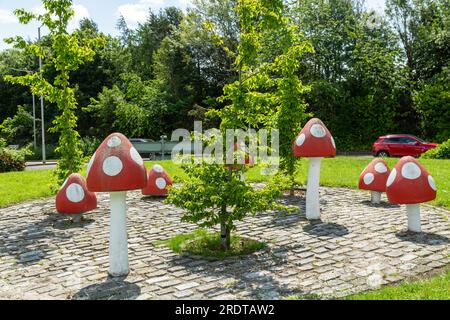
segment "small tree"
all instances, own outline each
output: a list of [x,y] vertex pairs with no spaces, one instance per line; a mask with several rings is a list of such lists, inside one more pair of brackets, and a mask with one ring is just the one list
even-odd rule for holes
[[[304,121],[308,117],[304,95],[310,88],[302,83],[300,76],[300,58],[306,54],[314,52],[310,43],[306,41],[297,28],[286,15],[287,8],[281,0],[239,0],[235,9],[238,13],[241,35],[235,62],[235,67],[240,75],[238,80],[224,87],[224,94],[219,100],[230,103],[222,110],[210,112],[219,115],[222,120],[222,127],[227,128],[252,126],[256,128],[263,127],[270,129],[274,128],[279,130],[280,144],[279,154],[281,159],[280,164],[281,171],[290,178],[290,186],[294,186],[294,178],[296,159],[293,154],[292,144],[300,130]],[[216,34],[213,39],[220,44],[224,44]]]
[[[42,0],[46,13],[38,14],[27,12],[23,9],[18,9],[14,12],[21,23],[27,24],[34,20],[46,26],[50,31],[49,36],[52,40],[51,51],[46,50],[38,43],[30,43],[19,37],[6,39],[7,43],[14,44],[14,47],[25,51],[41,58],[49,57],[46,65],[41,72],[16,77],[12,76],[6,76],[5,81],[30,87],[33,93],[37,95],[43,94],[47,101],[56,104],[60,114],[54,119],[51,131],[59,133],[59,144],[55,151],[59,153],[60,159],[55,175],[59,186],[70,173],[80,171],[84,162],[83,155],[80,149],[80,136],[76,130],[77,122],[75,111],[77,104],[75,97],[75,90],[71,86],[69,81],[70,73],[76,70],[84,63],[92,60],[95,54],[94,49],[104,44],[104,38],[81,39],[78,33],[69,34],[67,30],[68,23],[74,14],[71,0]],[[43,78],[45,67],[53,67],[58,75],[51,81]]]
[[228,166],[220,164],[213,164],[203,161],[199,164],[191,162],[182,166],[186,174],[186,179],[182,181],[182,187],[171,187],[167,202],[186,210],[181,220],[196,223],[201,227],[212,227],[220,224],[221,244],[221,249],[225,251],[230,249],[231,237],[231,231],[235,229],[235,222],[244,219],[247,215],[274,209],[282,210],[287,208],[276,202],[276,198],[282,195],[283,182],[279,180],[271,182],[261,189],[255,189],[249,184],[239,179],[244,165],[235,165],[240,169],[233,170]]

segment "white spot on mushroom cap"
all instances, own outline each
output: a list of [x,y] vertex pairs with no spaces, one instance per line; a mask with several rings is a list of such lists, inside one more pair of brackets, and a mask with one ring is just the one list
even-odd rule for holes
[[316,123],[317,124],[313,124],[310,129],[310,132],[314,137],[318,138],[322,138],[326,136],[326,132],[325,128],[321,125]]
[[374,168],[376,172],[381,173],[386,173],[388,170],[386,166],[386,165],[383,164],[385,163],[379,162],[375,164]]
[[139,165],[143,165],[144,163],[143,159],[142,158],[138,152],[133,146],[130,150],[130,155],[133,160]]
[[367,185],[371,184],[374,180],[374,174],[372,173],[368,173],[364,175],[363,180],[366,185]]
[[304,142],[306,137],[305,138],[305,134],[301,133],[297,138],[296,141],[296,145],[299,146],[303,145]]
[[412,162],[408,162],[404,164],[401,170],[401,173],[404,178],[412,180],[419,178],[421,174],[421,170],[419,166],[416,164]]
[[123,168],[123,164],[121,160],[118,157],[114,156],[110,156],[104,160],[102,167],[103,172],[107,175],[110,176],[115,176],[119,174],[122,170]]
[[76,183],[71,183],[66,190],[66,196],[68,200],[75,203],[79,202],[83,200],[85,196],[84,190],[83,190],[82,186]]
[[88,176],[93,163],[95,159],[96,153],[95,151],[89,162],[87,166],[86,176]]
[[108,147],[112,148],[117,147],[121,145],[122,141],[118,136],[113,136],[108,140],[107,145]]
[[437,188],[434,180],[432,176],[430,174],[428,177],[428,182],[431,188],[435,191],[437,191]]
[[162,166],[158,164],[156,164],[153,166],[153,170],[158,173],[163,173],[164,170]]
[[167,184],[164,178],[160,177],[156,179],[155,183],[158,188],[162,190],[163,189],[165,188]]
[[388,187],[391,186],[394,181],[396,177],[397,172],[395,168],[391,171],[391,172],[387,180],[386,186]]
[[335,141],[332,135],[331,138],[331,142],[333,146],[334,149],[336,149],[336,146]]

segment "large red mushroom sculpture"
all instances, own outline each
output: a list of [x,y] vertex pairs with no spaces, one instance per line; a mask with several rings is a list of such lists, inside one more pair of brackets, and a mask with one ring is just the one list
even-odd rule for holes
[[334,140],[329,131],[320,119],[316,118],[313,118],[306,123],[293,144],[294,157],[304,157],[309,158],[309,170],[307,183],[306,202],[306,216],[308,220],[320,219],[319,189],[320,177],[320,167],[321,159],[325,157],[334,157],[336,154],[336,148]]
[[371,161],[363,171],[360,176],[359,181],[359,189],[371,191],[371,202],[375,204],[379,204],[381,199],[381,194],[386,191],[386,184],[388,177],[390,173],[389,167],[384,159],[376,158]]
[[427,202],[436,199],[437,188],[433,178],[419,162],[414,158],[410,156],[407,156],[400,159],[393,170],[391,171],[386,184],[386,192],[389,201],[394,204],[405,204],[408,218],[408,230],[415,232],[421,232],[420,209],[420,203]]
[[163,196],[167,195],[168,191],[167,187],[173,184],[172,180],[161,165],[155,164],[148,172],[147,183],[146,187],[142,189],[142,194],[152,196]]
[[84,177],[77,173],[72,173],[65,181],[58,192],[55,201],[56,209],[58,213],[70,215],[73,219],[73,221],[81,221],[82,217],[82,214],[97,208],[97,201],[96,194],[87,189],[86,181]]
[[147,184],[147,177],[144,162],[137,151],[123,134],[117,133],[113,133],[106,138],[98,148],[92,157],[88,165],[87,174],[87,186],[90,191],[99,192],[109,192],[110,196],[111,216],[110,214],[109,274],[112,276],[123,276],[129,273],[127,236],[126,225],[126,213],[127,209],[126,204],[126,192],[129,190],[142,189]]

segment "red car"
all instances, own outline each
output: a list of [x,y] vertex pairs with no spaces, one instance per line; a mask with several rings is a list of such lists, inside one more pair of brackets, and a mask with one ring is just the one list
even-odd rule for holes
[[373,155],[377,157],[387,157],[391,156],[395,157],[410,156],[419,157],[423,153],[430,149],[434,148],[439,145],[435,143],[430,143],[423,140],[412,135],[400,134],[391,135],[383,136],[379,137],[373,145]]

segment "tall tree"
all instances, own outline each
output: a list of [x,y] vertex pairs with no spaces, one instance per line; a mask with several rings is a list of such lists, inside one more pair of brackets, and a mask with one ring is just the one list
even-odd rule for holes
[[51,81],[43,78],[42,72],[38,72],[24,76],[6,76],[5,80],[30,87],[36,95],[43,94],[48,101],[56,104],[59,112],[53,123],[52,131],[59,133],[59,144],[56,150],[61,156],[55,174],[59,186],[70,173],[80,171],[84,162],[79,140],[81,135],[76,131],[77,119],[75,112],[77,105],[74,88],[70,86],[70,73],[74,71],[84,62],[92,60],[95,54],[94,48],[100,46],[104,41],[100,38],[95,38],[82,42],[79,33],[68,34],[67,29],[68,22],[73,17],[72,0],[43,0],[43,5],[46,11],[42,14],[28,12],[23,9],[14,10],[21,23],[27,24],[34,19],[49,29],[52,43],[51,52],[46,52],[40,45],[27,43],[22,37],[8,38],[8,43],[13,43],[15,47],[42,58],[48,56],[57,73],[56,77]]

